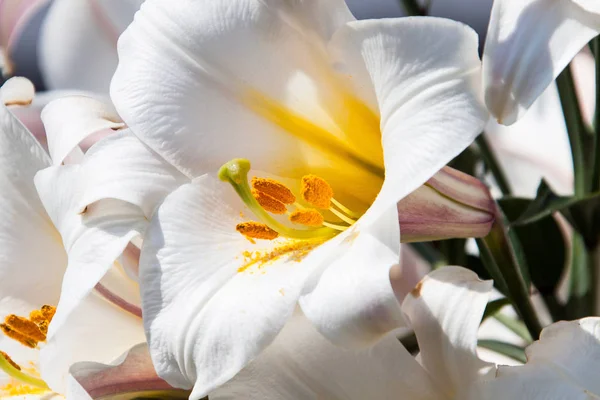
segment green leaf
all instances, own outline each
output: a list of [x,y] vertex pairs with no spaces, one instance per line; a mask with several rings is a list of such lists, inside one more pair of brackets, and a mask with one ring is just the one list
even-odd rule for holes
[[582,197],[572,197],[559,196],[555,194],[546,182],[542,180],[538,188],[536,197],[522,214],[512,222],[512,226],[521,226],[533,223],[549,216],[555,212],[560,212],[579,233],[584,237],[587,248],[594,248],[598,243],[600,228],[600,192],[588,194]]
[[525,354],[525,350],[521,347],[511,344],[495,340],[487,340],[483,339],[478,341],[479,346],[509,357],[519,362],[526,363],[527,359]]
[[[515,226],[511,228],[516,234],[521,244],[529,271],[530,278],[535,287],[543,294],[553,295],[567,264],[567,243],[557,222],[550,214],[546,216],[526,225]],[[509,221],[513,221],[519,218],[525,211],[531,207],[532,200],[517,198],[506,198],[499,201],[500,205]]]
[[488,318],[495,315],[497,313],[505,306],[511,304],[509,299],[504,297],[490,302],[487,304],[482,318],[482,322],[486,320]]

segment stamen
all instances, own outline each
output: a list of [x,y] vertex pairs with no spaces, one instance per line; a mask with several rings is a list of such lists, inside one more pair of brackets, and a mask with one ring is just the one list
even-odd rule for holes
[[250,169],[250,162],[245,159],[233,159],[220,168],[218,176],[222,181],[230,183],[245,204],[254,213],[256,217],[272,230],[283,236],[294,239],[310,239],[331,237],[337,234],[335,230],[325,227],[310,229],[294,229],[285,225],[274,218],[268,213],[265,210],[252,195],[250,186],[248,182],[248,173]]
[[21,369],[16,363],[14,363],[6,353],[0,352],[0,370],[7,374],[9,376],[15,379],[28,385],[37,387],[43,389],[49,390],[48,385],[42,380],[25,373]]
[[274,198],[264,192],[259,190],[253,189],[252,194],[261,206],[266,210],[274,214],[285,214],[287,210],[285,204]]
[[38,342],[46,340],[46,335],[41,332],[38,326],[33,322],[25,318],[13,314],[9,315],[5,318],[5,324],[9,326],[12,329],[27,337],[32,339]]
[[289,220],[294,223],[309,226],[315,227],[319,227],[323,225],[324,219],[322,215],[317,211],[313,209],[300,209],[290,213]]
[[291,190],[281,183],[273,179],[253,177],[251,182],[252,188],[256,190],[264,193],[284,204],[293,204],[296,200],[296,198],[291,191]]
[[43,305],[41,309],[41,311],[44,316],[47,320],[49,322],[51,322],[56,312],[56,307],[49,305]]
[[353,211],[346,207],[335,199],[333,198],[332,197],[331,202],[343,212],[347,215],[348,215],[354,218],[360,218],[361,215],[360,214]]
[[334,229],[340,231],[344,231],[349,228],[348,226],[344,226],[331,223],[327,222],[323,222],[323,226],[330,227],[328,228]]
[[329,209],[331,206],[331,200],[334,194],[334,193],[330,185],[323,179],[314,175],[307,175],[302,177],[301,183],[302,185],[301,190],[304,200],[315,207],[323,209]]
[[350,218],[341,212],[337,210],[332,207],[330,207],[329,210],[330,211],[335,215],[345,222],[351,225],[355,223],[357,221],[355,220]]
[[237,224],[236,229],[237,231],[246,236],[251,238],[258,239],[272,240],[278,237],[279,235],[278,233],[270,228],[265,224],[253,221]]
[[0,324],[0,329],[4,334],[10,338],[15,340],[28,347],[32,348],[36,348],[38,342],[35,340],[27,336],[20,333],[13,329],[9,326],[5,324]]
[[14,368],[20,371],[21,369],[21,367],[10,358],[6,352],[0,351],[0,356],[5,358],[6,361]]

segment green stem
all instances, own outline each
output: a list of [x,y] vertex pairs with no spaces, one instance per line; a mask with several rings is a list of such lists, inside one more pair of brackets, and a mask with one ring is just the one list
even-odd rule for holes
[[427,15],[427,10],[422,7],[418,4],[416,0],[401,0],[402,6],[403,6],[405,10],[407,15],[412,16],[423,16]]
[[572,244],[572,254],[570,276],[570,291],[569,298],[566,309],[568,319],[577,319],[582,318],[591,314],[592,297],[591,292],[591,279],[587,254],[583,238],[579,233],[573,231]]
[[523,320],[533,339],[537,340],[542,329],[542,326],[531,301],[529,290],[529,286],[525,279],[524,274],[527,268],[524,258],[517,247],[519,243],[515,242],[516,238],[510,237],[508,232],[504,224],[505,218],[498,206],[496,204],[496,219],[489,234],[482,240],[482,244],[486,247],[492,257],[502,276],[506,285],[508,296],[516,310]]
[[508,180],[503,171],[497,159],[488,143],[484,133],[482,133],[477,137],[476,142],[481,153],[481,155],[486,165],[492,173],[492,174],[502,193],[506,196],[511,195],[511,189]]
[[507,343],[495,340],[489,340],[483,339],[478,341],[478,346],[491,350],[495,352],[509,357],[515,360],[523,363],[523,364],[527,362],[525,352],[523,348]]
[[581,196],[585,194],[586,190],[586,169],[584,151],[584,139],[585,131],[580,109],[579,102],[576,93],[572,74],[569,66],[567,66],[556,80],[570,143],[574,170],[574,190],[575,196]]
[[48,385],[42,380],[34,377],[23,372],[16,368],[0,353],[0,370],[4,371],[7,375],[15,379],[28,385],[38,387],[44,389],[49,389]]
[[600,37],[597,37],[591,42],[595,57],[596,87],[596,107],[594,117],[594,156],[591,181],[591,193],[600,190]]

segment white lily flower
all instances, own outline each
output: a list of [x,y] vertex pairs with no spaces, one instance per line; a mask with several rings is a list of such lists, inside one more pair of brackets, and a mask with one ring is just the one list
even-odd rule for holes
[[596,2],[588,0],[550,0],[546,1],[530,0],[494,0],[483,58],[483,77],[486,104],[493,115],[501,124],[510,125],[523,116],[525,112],[584,46],[600,32],[600,8]]
[[[137,285],[117,269],[100,284],[101,290],[86,293],[81,300],[61,322],[60,329],[55,329],[53,315],[58,302],[67,263],[66,246],[69,251],[69,265],[107,264],[109,269],[128,243],[120,244],[129,235],[129,228],[124,231],[118,225],[99,217],[84,218],[76,212],[72,205],[77,199],[76,180],[49,187],[45,183],[45,176],[52,173],[50,158],[37,141],[3,104],[0,109],[0,180],[3,190],[0,196],[0,250],[0,307],[1,327],[0,348],[4,353],[0,359],[1,377],[0,392],[2,396],[49,393],[49,387],[59,393],[65,393],[69,366],[78,361],[111,362],[131,346],[145,340],[139,316],[139,289],[131,290]],[[2,94],[3,101],[23,100],[30,91],[27,81],[17,79],[6,82],[10,90]],[[108,215],[123,213],[127,205],[103,202],[95,205]],[[126,311],[127,305],[135,307],[134,303],[138,304],[138,316]],[[40,198],[34,184],[34,177],[39,191]]]
[[[480,65],[475,32],[462,24],[436,18],[408,18],[396,20],[355,21],[342,0],[301,1],[153,1],[146,1],[119,41],[120,62],[111,87],[111,96],[122,119],[146,145],[193,180],[168,196],[159,208],[144,239],[140,271],[145,322],[151,352],[159,375],[176,387],[195,387],[193,397],[200,397],[231,378],[274,339],[300,301],[304,313],[325,336],[345,344],[369,345],[404,322],[389,281],[389,268],[398,262],[400,249],[397,202],[423,184],[472,141],[488,117],[479,102]],[[263,207],[275,212],[290,212],[293,221],[323,226],[307,227],[270,214]],[[257,199],[251,194],[248,179],[257,175],[254,186]],[[317,212],[315,204],[328,209]]]
[[527,363],[522,366],[500,366],[494,379],[487,380],[477,384],[472,396],[477,399],[486,400],[506,399],[551,400],[565,399],[588,400],[600,398],[600,383],[598,379],[598,371],[600,367],[600,318],[589,317],[574,321],[562,321],[545,328],[542,332],[540,338],[526,349]]
[[139,8],[143,0],[94,0],[90,1],[72,0],[53,0],[40,32],[39,51],[39,59],[40,69],[46,85],[49,89],[76,89],[102,93],[108,93],[110,80],[117,66],[117,58],[116,45],[118,37],[133,19],[133,15]]
[[459,267],[443,267],[426,276],[405,299],[402,308],[410,324],[415,329],[421,352],[417,360],[401,345],[394,335],[390,335],[371,348],[359,350],[343,349],[332,344],[320,335],[301,313],[293,317],[269,347],[234,378],[210,395],[211,399],[221,400],[246,399],[277,400],[322,398],[346,400],[370,399],[437,400],[465,399],[472,385],[493,369],[493,365],[480,361],[476,353],[477,331],[492,285],[491,281],[480,281],[474,273]]

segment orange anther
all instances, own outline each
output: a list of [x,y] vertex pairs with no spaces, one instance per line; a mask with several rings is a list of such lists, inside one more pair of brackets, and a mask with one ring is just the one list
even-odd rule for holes
[[323,179],[314,175],[307,175],[302,177],[301,183],[302,187],[301,189],[304,200],[315,207],[323,209],[329,209],[331,205],[331,200],[334,194],[330,185]]
[[275,180],[267,178],[263,178],[253,177],[251,182],[252,188],[268,195],[275,199],[284,204],[293,204],[296,200],[296,198],[289,188],[288,188],[283,184]]
[[272,240],[278,237],[278,233],[270,228],[265,224],[253,221],[237,224],[236,229],[238,232],[250,238],[259,239]]
[[322,215],[317,211],[313,209],[300,209],[290,213],[289,220],[294,223],[314,227],[318,227],[323,225],[324,219]]

